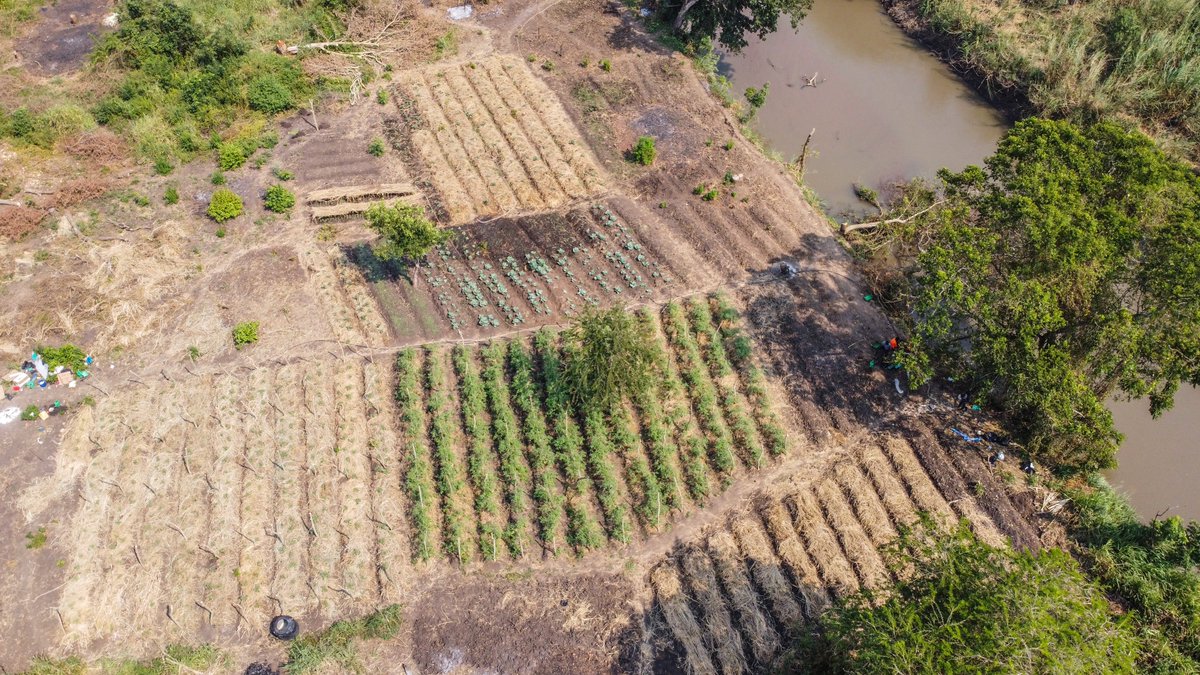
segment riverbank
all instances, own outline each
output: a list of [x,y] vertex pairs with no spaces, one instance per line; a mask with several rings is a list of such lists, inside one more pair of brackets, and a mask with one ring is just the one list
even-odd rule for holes
[[906,33],[924,43],[987,98],[1014,119],[1034,114],[1084,123],[1099,120],[1116,120],[1142,129],[1171,154],[1195,165],[1200,161],[1200,45],[1190,38],[1200,30],[1200,0],[1189,0],[1177,11],[1165,12],[1150,2],[1120,4],[1111,0],[1043,8],[1005,0],[882,0],[890,16]]

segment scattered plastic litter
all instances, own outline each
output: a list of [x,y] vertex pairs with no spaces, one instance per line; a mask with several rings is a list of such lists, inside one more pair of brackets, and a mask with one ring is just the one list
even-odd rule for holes
[[999,450],[995,453],[989,457],[989,463],[993,465],[997,464],[1005,459],[1005,454],[1003,450]]
[[20,409],[14,406],[0,410],[0,424],[8,424],[18,419],[21,413]]
[[965,441],[969,443],[977,443],[983,440],[981,437],[975,436],[971,436],[955,428],[951,428],[950,431],[958,435]]
[[864,295],[863,299],[867,302],[871,302],[873,299],[873,295],[869,294],[865,295]]
[[1029,475],[1033,475],[1036,473],[1036,469],[1032,460],[1027,460],[1021,465],[1021,470],[1025,473]]
[[899,395],[904,395],[904,391],[901,387],[899,379],[895,377],[894,382],[895,389]]
[[649,8],[641,8],[639,11],[640,16],[643,18],[649,17],[652,13]]

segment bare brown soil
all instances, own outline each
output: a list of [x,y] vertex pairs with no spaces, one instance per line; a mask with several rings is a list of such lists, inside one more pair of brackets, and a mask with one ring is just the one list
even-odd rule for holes
[[[358,106],[331,99],[283,122],[270,162],[227,175],[248,209],[220,238],[204,215],[212,166],[199,160],[165,179],[124,172],[112,180],[152,199],[150,206],[93,195],[48,164],[21,169],[20,189],[52,180],[59,211],[21,241],[0,244],[0,355],[14,360],[39,343],[75,340],[116,366],[82,389],[98,399],[38,433],[26,422],[0,427],[0,598],[0,638],[21,646],[0,653],[0,667],[21,669],[35,652],[150,655],[172,642],[214,641],[243,660],[283,658],[262,627],[274,612],[293,613],[308,631],[395,601],[406,607],[403,634],[391,643],[361,647],[368,672],[643,672],[760,672],[831,598],[887,578],[876,549],[922,510],[944,521],[964,516],[985,539],[1035,548],[1048,534],[1034,515],[1042,498],[988,466],[981,448],[956,443],[946,428],[980,428],[987,420],[963,415],[939,397],[900,396],[889,372],[868,369],[872,344],[893,331],[864,295],[849,258],[785,171],[747,141],[686,60],[653,43],[630,12],[578,0],[479,6],[479,21],[461,26],[459,54],[430,65],[398,64],[395,82],[376,82]],[[433,559],[421,562],[406,474],[418,452],[434,463],[429,426],[408,430],[395,406],[395,350],[416,345],[423,387],[431,359],[439,360],[453,422],[452,462],[464,481],[467,461],[461,386],[449,343],[467,345],[475,368],[486,366],[478,343],[528,339],[533,328],[562,325],[589,304],[645,307],[666,346],[662,304],[718,290],[738,309],[767,384],[753,397],[741,375],[721,374],[705,347],[700,378],[742,410],[763,399],[787,433],[787,453],[758,460],[748,449],[768,436],[758,414],[739,427],[733,412],[707,423],[691,388],[680,383],[691,355],[678,343],[664,350],[668,373],[659,389],[670,465],[679,473],[679,503],[651,527],[636,466],[653,460],[645,406],[630,406],[636,441],[607,457],[628,530],[611,530],[616,517],[598,495],[603,461],[588,465],[584,481],[567,475],[560,453],[551,468],[554,494],[569,496],[602,532],[600,550],[577,551],[568,545],[566,516],[548,537],[537,532],[530,477],[510,487],[494,442],[485,465],[496,477],[497,512],[479,513],[468,482],[443,500],[431,489]],[[369,254],[370,234],[353,213],[319,225],[302,199],[309,192],[413,182],[428,210],[457,236],[416,268],[382,264]],[[523,513],[525,542],[516,554],[482,562],[483,522],[504,526]],[[292,170],[299,204],[289,215],[270,215],[260,204],[273,167]],[[473,562],[459,565],[446,545],[446,504],[461,511]],[[659,159],[649,168],[626,162],[624,152],[647,132],[658,139]],[[104,138],[76,147],[78,163],[125,156]],[[262,322],[260,342],[236,351],[229,330],[246,319]],[[732,468],[717,469],[715,445],[726,432],[734,440]],[[23,534],[43,525],[50,535],[46,549],[24,550]],[[535,470],[522,414],[517,416],[522,468]],[[794,262],[800,274],[785,282],[772,269],[780,259]],[[489,400],[483,426],[497,435],[497,403]],[[180,204],[160,203],[167,183],[179,186]],[[376,136],[390,143],[383,158],[365,152]],[[720,191],[712,202],[692,193],[701,183]],[[388,106],[374,104],[374,86],[393,92]],[[691,489],[689,479],[708,481],[708,495]]]
[[38,75],[60,75],[74,70],[85,62],[92,51],[99,36],[106,30],[101,23],[104,16],[114,11],[115,7],[112,0],[59,0],[40,9],[36,24],[28,30],[26,35],[16,41],[15,50],[21,59],[23,67]]

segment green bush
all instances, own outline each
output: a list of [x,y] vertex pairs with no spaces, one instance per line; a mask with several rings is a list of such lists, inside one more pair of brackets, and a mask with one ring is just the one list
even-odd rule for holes
[[175,167],[167,158],[160,158],[155,161],[154,165],[155,173],[159,175],[168,175],[173,172]]
[[283,181],[290,181],[295,177],[293,172],[276,167],[272,169],[272,173],[278,180]]
[[656,158],[656,148],[655,139],[650,136],[640,136],[629,154],[631,161],[646,166],[652,165]]
[[260,75],[250,82],[248,96],[249,105],[252,109],[271,114],[277,114],[288,110],[294,107],[293,95],[290,89],[286,86],[276,77],[272,75]]
[[368,147],[368,153],[376,157],[381,157],[385,151],[385,146],[382,139],[377,138],[372,140]]
[[379,105],[386,105],[389,99],[389,96],[387,90],[381,88],[377,93],[376,100]]
[[164,204],[171,205],[178,203],[179,199],[179,195],[176,186],[170,186],[166,188],[164,195]]
[[53,370],[60,366],[75,372],[86,369],[86,353],[78,347],[68,343],[56,348],[52,347],[40,346],[35,349],[49,369]]
[[219,224],[237,217],[242,213],[243,207],[242,199],[235,193],[230,190],[222,188],[215,191],[212,196],[207,212],[210,217]]
[[840,599],[801,642],[785,672],[811,673],[1119,673],[1132,672],[1139,645],[1124,620],[1112,618],[1104,593],[1082,575],[1073,559],[1062,550],[1048,549],[1036,552],[989,546],[977,539],[965,521],[952,533],[939,533],[928,519],[917,530],[903,530],[899,539],[884,550],[894,586],[860,592]]
[[21,419],[27,421],[32,421],[37,419],[41,411],[37,406],[32,404],[23,409],[21,416]]
[[213,185],[224,185],[226,182],[226,178],[224,174],[220,171],[216,171],[211,174],[210,180]]
[[249,154],[241,143],[229,142],[221,145],[218,149],[218,165],[222,171],[227,171],[237,169],[244,165],[247,159]]
[[289,211],[295,204],[295,195],[281,186],[277,185],[272,185],[267,189],[264,200],[265,208],[270,211],[278,213],[283,213]]
[[399,260],[423,258],[434,247],[449,240],[452,235],[449,231],[439,228],[426,217],[423,207],[401,203],[391,207],[383,203],[377,203],[370,206],[364,215],[369,226],[381,236],[381,241],[372,246],[372,253],[381,260]]
[[244,346],[256,343],[259,338],[259,322],[243,322],[236,325],[232,331],[233,342],[235,347],[240,350]]
[[1107,592],[1119,598],[1144,641],[1138,663],[1144,672],[1200,672],[1200,548],[1200,522],[1184,523],[1178,516],[1143,523],[1124,498],[1110,487],[1104,479],[1097,475],[1091,477],[1089,488],[1067,491],[1077,514],[1071,533],[1081,545],[1080,556],[1089,572]]

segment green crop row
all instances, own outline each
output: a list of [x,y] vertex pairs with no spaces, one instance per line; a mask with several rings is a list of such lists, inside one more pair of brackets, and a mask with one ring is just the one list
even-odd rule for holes
[[788,449],[787,434],[771,404],[766,385],[766,379],[761,369],[752,360],[749,339],[741,332],[738,312],[722,294],[710,299],[716,317],[721,337],[724,343],[728,345],[727,352],[731,354],[744,387],[747,399],[751,405],[761,436],[765,440],[767,451],[774,456],[784,455]]
[[[635,394],[635,402],[642,416],[644,433],[649,445],[653,466],[667,503],[673,508],[680,506],[679,475],[674,459],[678,454],[684,471],[688,494],[695,502],[702,502],[709,494],[708,471],[705,459],[707,452],[703,439],[691,434],[691,426],[683,405],[686,395],[673,365],[661,345],[656,341],[651,352],[657,372],[662,373],[661,383],[652,384]],[[655,318],[649,311],[643,310],[638,317],[640,323],[650,331],[656,332]],[[676,446],[676,438],[689,439],[699,440],[700,448],[698,459],[689,452],[690,444],[686,439],[683,446]]]
[[558,462],[567,492],[566,512],[568,523],[567,541],[578,552],[603,545],[603,538],[584,504],[588,497],[591,487],[582,450],[583,440],[572,414],[567,387],[563,377],[563,364],[556,345],[554,333],[544,328],[535,335],[534,347],[542,363],[541,373],[545,396],[545,410],[553,431],[553,449]]
[[441,363],[441,354],[430,350],[426,356],[427,411],[430,419],[429,435],[432,442],[435,462],[436,488],[441,497],[443,521],[443,546],[446,554],[460,562],[468,562],[471,549],[465,530],[464,516],[456,503],[455,494],[465,486],[458,474],[457,461],[453,448],[454,432],[454,423],[452,411],[446,400],[446,378]]
[[559,489],[555,459],[535,377],[533,360],[520,339],[509,342],[508,360],[512,373],[511,390],[512,398],[524,420],[523,429],[528,448],[528,458],[533,474],[533,494],[539,531],[544,542],[553,549],[557,530],[562,511],[562,499]]
[[504,483],[506,497],[512,517],[505,539],[513,556],[520,556],[524,550],[523,534],[526,530],[524,514],[527,509],[525,495],[528,489],[529,473],[524,457],[524,445],[520,435],[519,424],[512,408],[508,387],[505,376],[505,351],[502,344],[494,342],[484,350],[485,366],[483,376],[485,391],[489,402],[501,477]]
[[395,365],[395,383],[394,396],[401,418],[401,428],[408,465],[404,477],[405,488],[410,500],[409,512],[414,530],[413,545],[414,558],[424,561],[429,559],[433,553],[430,541],[433,524],[428,500],[433,499],[434,491],[424,442],[425,422],[424,408],[420,400],[420,385],[416,353],[414,349],[405,349],[397,354]]
[[609,536],[623,543],[630,541],[630,532],[624,504],[610,458],[613,448],[608,432],[604,414],[600,408],[593,408],[585,412],[584,419],[585,435],[587,439],[587,463],[597,487],[597,495],[606,523]]
[[496,515],[498,508],[496,498],[496,478],[491,465],[491,435],[485,418],[486,400],[483,385],[473,362],[472,351],[459,344],[453,351],[452,358],[458,381],[461,413],[468,444],[467,453],[467,472],[474,494],[474,507],[479,517],[480,546],[485,558],[496,559],[496,541],[502,537],[502,533],[497,525],[484,515]]
[[737,386],[729,381],[734,372],[726,355],[722,337],[714,326],[708,303],[701,299],[694,299],[690,304],[690,316],[697,340],[705,345],[704,354],[720,395],[724,414],[738,447],[742,449],[746,463],[761,468],[764,455],[763,447],[753,420],[742,405]]
[[626,482],[632,492],[638,494],[636,510],[646,524],[654,528],[660,523],[662,510],[664,506],[663,494],[656,475],[652,472],[640,445],[638,436],[633,430],[634,423],[627,408],[622,403],[613,406],[610,416],[611,437],[616,450],[625,458]]
[[719,409],[718,396],[712,378],[701,357],[697,343],[688,329],[686,317],[682,308],[677,302],[667,304],[664,329],[676,353],[696,415],[702,427],[711,440],[710,457],[713,469],[720,473],[727,474],[734,469],[733,438]]

